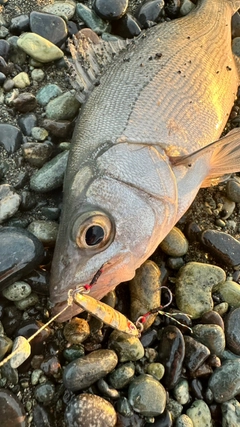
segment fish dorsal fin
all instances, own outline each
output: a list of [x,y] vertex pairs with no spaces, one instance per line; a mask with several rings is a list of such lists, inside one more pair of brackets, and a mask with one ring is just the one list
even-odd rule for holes
[[69,40],[69,47],[72,57],[72,63],[69,64],[72,72],[71,82],[73,86],[77,91],[77,98],[82,103],[85,101],[87,96],[94,86],[98,85],[99,78],[104,71],[107,65],[111,63],[117,55],[129,45],[132,41],[127,40],[109,41],[104,41],[98,37],[96,33],[89,29],[84,29],[79,31],[76,36],[73,36],[73,41]]
[[200,149],[189,155],[174,157],[170,157],[170,160],[173,166],[178,166],[183,165],[190,168],[199,158],[203,157],[205,158],[208,174],[202,183],[201,187],[207,187],[214,185],[223,180],[226,180],[226,175],[240,171],[240,128],[235,128],[226,135],[218,140]]

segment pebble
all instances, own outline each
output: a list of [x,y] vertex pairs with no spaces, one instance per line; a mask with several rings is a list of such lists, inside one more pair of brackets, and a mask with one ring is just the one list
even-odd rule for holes
[[226,302],[230,305],[235,308],[240,307],[240,285],[234,281],[228,280],[223,283],[221,283],[215,287],[214,288],[215,293],[217,291],[220,296],[221,296],[222,300]]
[[208,347],[211,353],[217,355],[217,356],[221,356],[225,348],[226,343],[225,342],[225,337],[223,329],[220,326],[211,324],[198,324],[194,326],[193,325],[192,331],[193,329],[193,338],[200,342]]
[[190,336],[184,336],[185,346],[185,351],[184,366],[185,366],[192,372],[196,371],[204,362],[210,355],[210,351],[207,346],[197,341],[193,338]]
[[26,14],[22,14],[11,19],[10,28],[9,28],[12,34],[19,35],[23,32],[29,30],[29,16]]
[[[160,307],[161,303],[160,286],[160,275],[161,273],[159,267],[152,260],[148,260],[142,264],[140,268],[138,268],[134,277],[130,282],[129,288],[131,297],[131,320],[134,322],[141,316],[145,314],[151,310],[155,308]],[[144,330],[148,329],[152,324],[156,318],[157,314],[153,314],[148,316],[146,320],[143,324]]]
[[133,412],[131,407],[126,397],[122,397],[118,399],[116,403],[116,408],[117,412],[124,416],[128,417],[129,419],[132,415],[133,417]]
[[18,301],[25,298],[30,295],[31,291],[31,287],[26,282],[22,281],[17,281],[19,282],[15,282],[2,291],[2,295],[7,299],[11,301]]
[[7,61],[8,61],[8,57],[9,53],[10,45],[8,42],[9,41],[4,40],[0,40],[0,56],[2,57]]
[[167,403],[166,407],[170,414],[172,420],[174,420],[181,415],[181,414],[183,410],[183,406],[180,404],[175,400],[171,398],[169,398],[167,402]]
[[187,404],[190,400],[189,387],[188,381],[185,379],[180,379],[178,383],[176,385],[173,390],[173,394],[176,401],[182,405],[183,405]]
[[209,380],[208,386],[212,392],[214,400],[219,403],[227,402],[234,397],[239,394],[240,390],[240,358],[233,360],[228,360],[223,363],[221,367],[215,369]]
[[117,0],[119,1],[113,0],[95,0],[93,4],[93,9],[96,13],[99,16],[104,20],[112,21],[120,18],[124,15],[127,9],[128,5],[128,0]]
[[48,131],[46,129],[39,127],[33,127],[32,130],[31,135],[32,133],[32,137],[38,141],[42,142],[43,141],[48,137]]
[[177,307],[182,311],[190,315],[195,319],[201,317],[204,313],[213,309],[212,291],[212,287],[226,280],[226,274],[221,268],[213,265],[195,262],[189,262],[180,269],[176,282],[176,299]]
[[221,316],[223,316],[228,310],[229,304],[227,302],[223,302],[223,303],[218,304],[214,306],[214,311],[215,311]]
[[108,32],[110,28],[109,23],[103,20],[98,16],[96,15],[95,11],[90,9],[86,6],[80,3],[77,3],[76,10],[76,15],[85,23],[88,28],[92,29],[95,33],[99,35],[103,33],[104,32]]
[[115,352],[111,350],[96,350],[87,355],[73,361],[68,364],[64,371],[63,376],[63,382],[65,387],[71,391],[75,391],[84,389],[88,387],[111,372],[114,369],[118,362],[117,356]]
[[12,190],[10,185],[6,184],[2,184],[1,186],[0,184],[0,224],[2,223],[9,218],[11,218],[18,210],[21,201],[21,197],[14,191]]
[[69,362],[71,362],[85,355],[85,350],[83,345],[79,344],[75,344],[68,347],[63,350],[63,355],[65,359]]
[[163,378],[165,371],[165,370],[164,366],[160,363],[150,363],[147,366],[146,372],[150,375],[152,376],[159,381]]
[[23,405],[14,393],[8,390],[4,389],[0,389],[0,403],[1,423],[1,427],[9,427],[12,423],[12,426],[17,427],[27,427],[28,423],[26,413]]
[[127,386],[132,380],[135,374],[135,367],[133,363],[132,362],[128,362],[124,364],[123,364],[110,373],[108,377],[111,386],[118,390],[123,388]]
[[65,325],[63,332],[65,339],[71,344],[79,344],[86,340],[87,338],[90,334],[90,328],[88,323],[85,319],[75,317],[75,318],[71,319],[71,321]]
[[37,143],[26,143],[22,145],[22,150],[24,159],[28,161],[29,164],[38,168],[43,166],[52,154],[53,150],[53,145],[49,140],[41,144]]
[[222,415],[222,427],[238,427],[240,424],[240,404],[236,399],[232,399],[228,402],[226,402],[221,405]]
[[151,375],[143,374],[134,379],[131,383],[128,390],[128,397],[129,401],[135,412],[139,413],[145,416],[157,416],[163,413],[166,406],[166,392],[164,388],[160,382],[153,378]]
[[13,343],[12,353],[13,353],[17,350],[18,350],[16,354],[12,354],[12,356],[10,360],[10,364],[13,369],[15,369],[22,365],[27,359],[30,356],[31,352],[31,347],[27,339],[21,336],[17,336],[19,337],[16,337]]
[[37,103],[36,99],[34,95],[30,93],[24,92],[25,93],[21,93],[13,100],[13,104],[15,108],[15,109],[21,113],[26,113],[35,110]]
[[44,128],[48,130],[51,134],[59,138],[63,138],[71,136],[73,128],[73,124],[71,121],[65,120],[58,121],[47,119],[46,118],[43,122],[43,124]]
[[180,8],[180,14],[181,16],[185,16],[189,14],[192,10],[196,8],[196,5],[189,0],[183,0],[182,4]]
[[80,105],[79,101],[76,99],[74,91],[69,91],[64,93],[49,101],[46,107],[46,116],[48,119],[61,120],[65,120],[72,119],[77,115]]
[[34,307],[39,301],[38,295],[37,294],[32,292],[29,296],[25,298],[15,302],[16,307],[20,310],[24,310],[23,311],[30,307]]
[[178,16],[180,9],[180,4],[181,4],[180,0],[171,0],[167,2],[165,6],[165,12],[168,17],[172,18],[176,18]]
[[56,84],[51,84],[51,83],[42,87],[37,93],[36,98],[38,103],[42,106],[46,106],[50,100],[51,100],[62,94],[62,91],[60,87]]
[[115,351],[119,359],[119,362],[135,361],[141,359],[144,355],[144,349],[140,341],[137,337],[133,337],[125,333],[114,330],[111,334],[109,338],[108,345],[109,348]]
[[0,335],[0,360],[3,360],[4,356],[11,350],[13,344],[11,339],[4,335]]
[[30,27],[32,32],[37,34],[43,37],[48,40],[55,45],[59,47],[64,43],[67,37],[68,32],[67,27],[65,20],[61,17],[56,15],[40,12],[34,11],[30,13]]
[[180,378],[182,371],[182,367],[185,354],[185,344],[183,336],[180,330],[175,326],[169,325],[163,329],[159,345],[158,358],[159,362],[162,363],[165,368],[165,373],[162,381],[165,386],[168,390],[174,388]]
[[31,176],[30,181],[30,186],[31,190],[38,192],[48,192],[60,187],[63,183],[64,175],[66,169],[69,151],[64,151],[45,164],[42,168]]
[[19,47],[23,50],[32,58],[36,61],[43,63],[47,63],[59,59],[63,57],[63,52],[56,46],[50,42],[46,39],[34,33],[29,33],[27,32],[22,34],[18,39],[17,43]]
[[117,420],[117,416],[115,410],[111,404],[111,403],[100,397],[100,396],[84,393],[73,398],[68,405],[65,412],[65,420],[67,427],[79,426],[90,427],[115,427]]
[[237,308],[233,310],[226,316],[225,321],[225,326],[226,330],[225,330],[227,346],[232,352],[238,355],[240,355],[240,332],[239,328],[240,316],[240,308]]
[[112,25],[114,34],[118,35],[124,38],[132,38],[137,36],[141,33],[141,29],[138,23],[134,17],[130,14],[128,13],[123,16],[123,17],[116,21],[113,21]]
[[46,405],[51,403],[55,395],[55,386],[49,381],[45,382],[45,383],[37,385],[34,390],[34,395],[37,401]]
[[184,235],[181,231],[181,230],[176,227],[173,227],[172,229],[162,242],[161,241],[160,247],[164,253],[165,253],[170,256],[179,257],[180,257],[186,254],[188,249],[188,243]]
[[23,89],[24,88],[28,86],[30,86],[30,80],[28,74],[26,72],[22,72],[13,77],[13,79],[15,87]]
[[180,415],[175,421],[175,427],[194,427],[193,423],[191,419],[188,415],[184,414]]
[[219,326],[224,330],[224,322],[221,316],[215,311],[210,311],[205,313],[204,313],[200,320],[200,323],[211,324],[215,324]]
[[8,154],[11,154],[15,152],[20,148],[23,141],[23,137],[21,131],[15,126],[8,124],[4,123],[0,123],[0,146],[4,147]]
[[70,20],[73,16],[75,12],[76,6],[76,5],[75,1],[71,0],[57,0],[52,4],[50,4],[43,7],[43,11],[54,15],[63,16],[67,19],[65,20]]
[[207,230],[202,233],[201,238],[202,243],[204,244],[206,248],[218,261],[222,261],[226,265],[232,267],[238,271],[240,268],[240,241],[239,241],[230,235],[226,234],[226,233],[214,230]]
[[32,69],[31,74],[32,80],[39,83],[40,82],[42,82],[45,77],[45,74],[43,70],[41,69],[37,69],[37,68],[33,70]]
[[34,406],[33,411],[33,422],[35,426],[44,427],[51,427],[53,424],[53,422],[51,414],[48,413],[47,408],[45,408],[42,406],[38,404]]
[[58,223],[53,221],[40,220],[36,220],[31,222],[28,227],[28,230],[38,238],[44,245],[48,245],[52,246],[55,244],[57,236],[58,230]]
[[157,23],[160,18],[162,10],[164,6],[164,1],[162,0],[153,0],[143,4],[138,12],[136,17],[142,28],[149,28]]
[[37,118],[35,114],[33,113],[28,113],[26,114],[21,116],[18,120],[18,124],[21,130],[24,135],[29,136],[31,135],[32,129],[33,127],[37,126]]
[[212,427],[211,413],[210,412],[208,405],[202,400],[196,400],[186,412],[186,413],[192,421],[194,426],[195,427]]

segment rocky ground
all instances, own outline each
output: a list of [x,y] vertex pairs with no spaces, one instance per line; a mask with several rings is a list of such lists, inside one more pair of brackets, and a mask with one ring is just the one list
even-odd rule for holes
[[[153,314],[148,318],[141,339],[134,337],[130,338],[105,326],[99,321],[85,313],[68,324],[53,323],[45,327],[31,342],[31,355],[28,359],[28,344],[15,357],[0,367],[0,411],[5,417],[1,422],[4,427],[13,419],[14,427],[53,426],[111,427],[220,426],[234,427],[240,424],[239,382],[240,374],[240,340],[239,331],[240,309],[240,182],[236,174],[226,182],[208,189],[201,189],[191,207],[149,261],[138,272],[131,284],[120,285],[116,293],[108,296],[107,302],[135,321],[139,315],[160,304],[159,282],[170,289],[173,295],[173,302],[165,310],[166,314]],[[178,17],[194,7],[194,2],[184,1],[180,10],[178,1],[151,1],[143,16],[142,26],[136,19],[123,20],[111,29],[107,20],[99,20],[91,13],[92,1],[77,2],[71,1],[29,0],[0,0],[0,281],[2,293],[0,300],[0,361],[11,352],[13,342],[18,335],[28,338],[50,320],[51,305],[48,297],[49,274],[61,207],[63,176],[79,105],[70,81],[70,72],[63,55],[70,57],[66,39],[78,30],[88,26],[100,33],[128,37],[138,35],[142,27]],[[239,100],[237,98],[224,133],[239,125]],[[143,1],[131,0],[126,10],[136,16]],[[108,12],[112,2],[96,1],[99,14]],[[29,24],[29,13],[43,11],[54,14],[55,26],[51,27],[51,15],[32,15]],[[115,2],[115,11],[125,13],[126,0]],[[43,34],[45,41],[41,41],[37,53],[30,49],[40,41],[32,33]],[[162,304],[168,304],[169,294],[166,289],[162,291]],[[235,43],[238,43],[238,19],[235,19]],[[25,32],[30,33],[30,42],[25,36],[19,37]],[[50,45],[46,44],[46,39],[54,42]],[[42,9],[53,5],[55,9]]]

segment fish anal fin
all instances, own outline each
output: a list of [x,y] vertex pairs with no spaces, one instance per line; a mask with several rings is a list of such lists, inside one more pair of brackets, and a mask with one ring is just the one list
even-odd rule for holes
[[109,41],[110,42],[104,41],[100,38],[90,29],[83,29],[73,36],[73,41],[69,39],[69,47],[72,57],[72,63],[67,61],[72,72],[71,83],[73,87],[77,90],[77,97],[80,102],[84,102],[88,94],[92,89],[92,88],[98,84],[99,80],[105,69],[115,58],[118,54],[128,46],[131,42],[127,40]]
[[170,160],[173,166],[180,166],[182,165],[186,167],[191,168],[197,160],[204,157],[206,166],[206,178],[202,181],[201,187],[208,187],[212,185],[215,185],[221,181],[226,180],[229,174],[236,172],[240,172],[240,128],[235,128],[226,135],[218,140],[204,147],[189,155],[174,157],[170,157]]

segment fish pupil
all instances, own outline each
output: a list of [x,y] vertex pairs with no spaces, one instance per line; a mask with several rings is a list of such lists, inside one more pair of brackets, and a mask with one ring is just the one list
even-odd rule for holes
[[90,227],[89,227],[86,233],[85,240],[88,246],[93,246],[98,244],[103,240],[104,236],[104,231],[102,227],[95,225]]

